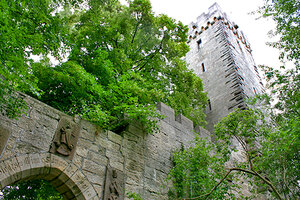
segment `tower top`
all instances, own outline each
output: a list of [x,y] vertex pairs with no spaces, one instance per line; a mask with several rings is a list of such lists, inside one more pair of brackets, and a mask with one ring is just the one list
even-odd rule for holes
[[212,13],[216,11],[222,11],[222,10],[218,3],[216,2],[208,8],[210,14],[211,13]]
[[218,3],[215,2],[215,3],[208,8],[208,12],[207,13],[203,12],[200,16],[197,17],[196,22],[193,22],[189,24],[189,26],[190,28],[194,26],[195,25],[199,26],[203,25],[207,23],[207,21],[212,21],[213,19],[213,17],[222,17],[228,19],[228,18],[225,12],[224,13]]

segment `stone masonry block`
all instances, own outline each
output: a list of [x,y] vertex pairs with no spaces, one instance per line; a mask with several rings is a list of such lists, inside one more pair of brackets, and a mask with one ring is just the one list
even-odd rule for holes
[[164,120],[169,121],[175,121],[175,114],[174,110],[165,104],[161,102],[160,101],[157,105],[157,109],[159,110],[161,114],[165,116]]
[[195,128],[195,132],[198,133],[201,138],[205,138],[209,140],[210,142],[211,140],[211,133],[205,129],[199,126],[196,126]]
[[105,174],[105,166],[106,165],[102,166],[92,161],[88,160],[84,160],[83,168],[82,169],[83,171],[87,171],[98,175],[100,176],[104,176]]
[[75,173],[69,180],[70,182],[70,180],[74,183],[76,183],[76,187],[77,185],[80,190],[81,192],[82,193],[91,187],[93,186],[88,182],[88,180],[87,179],[81,171],[77,170]]
[[106,138],[103,138],[99,136],[96,136],[96,143],[100,145],[102,147],[106,149],[108,148],[108,141],[110,141]]
[[[51,165],[51,154],[49,153],[41,153],[39,154],[40,162],[36,167],[41,166],[40,173],[40,175],[36,177],[38,178],[46,176],[50,173]],[[33,163],[32,160],[31,163]]]
[[108,139],[113,142],[117,144],[121,144],[122,142],[122,136],[119,135],[113,132],[109,131],[108,132]]
[[137,187],[141,185],[143,181],[143,172],[131,172],[127,171],[126,173],[127,177],[126,180],[126,184],[135,185]]
[[193,124],[192,120],[188,119],[188,118],[181,114],[179,114],[178,116],[177,114],[176,121],[180,123],[187,129],[191,131],[192,129],[193,131]]
[[120,145],[110,141],[107,141],[107,150],[119,152],[117,151],[120,151]]
[[30,171],[30,175],[32,176],[36,176],[40,175],[40,173],[41,169],[45,166],[44,165],[41,158],[40,154],[36,153],[35,154],[31,154],[29,155],[31,168]]
[[[103,186],[104,184],[105,176],[103,175],[96,174],[91,172],[84,171],[84,173],[89,181],[90,182],[93,184],[98,184],[96,185]],[[104,166],[100,166],[100,167],[105,168]]]
[[82,138],[86,139],[87,140],[93,142],[95,139],[95,133],[93,132],[89,132],[83,129],[81,129],[80,132],[79,137]]
[[145,133],[144,129],[138,126],[136,126],[133,124],[129,124],[127,128],[126,127],[126,132],[129,132],[139,137],[143,137],[143,136]]
[[124,159],[123,155],[119,152],[110,151],[106,151],[106,157],[110,159],[108,160],[112,160],[122,163],[124,163]]
[[150,168],[152,167],[145,166],[145,170],[144,174],[145,172],[144,176],[147,178],[151,179],[156,180],[156,169],[154,168]]
[[119,170],[119,171],[123,172],[124,170],[124,163],[119,162],[114,160],[110,160],[110,162],[109,162],[111,167],[112,167]]
[[26,178],[30,176],[30,168],[31,170],[30,162],[30,158],[28,154],[23,154],[25,155],[18,156],[17,159],[22,172],[22,178]]
[[64,169],[63,173],[60,174],[57,179],[64,183],[65,182],[73,176],[78,169],[77,166],[76,166],[72,163],[71,163]]
[[0,180],[1,184],[3,187],[14,183],[22,178],[20,165],[19,164],[15,156],[13,158],[6,160],[0,163]]
[[0,156],[1,158],[2,151],[3,151],[5,147],[7,142],[10,135],[10,130],[6,127],[0,124],[0,139],[1,137],[0,144]]
[[125,164],[125,168],[127,171],[136,172],[142,172],[143,170],[143,165],[140,165],[142,164],[136,162],[136,161],[129,159],[127,159]]
[[98,195],[92,185],[90,185],[87,190],[86,190],[81,194],[83,195],[85,199],[91,200],[95,198],[98,198]]
[[98,153],[97,153],[90,151],[89,151],[87,156],[87,160],[93,161],[94,162],[100,165],[104,165],[103,166],[107,165],[108,159],[108,158]]

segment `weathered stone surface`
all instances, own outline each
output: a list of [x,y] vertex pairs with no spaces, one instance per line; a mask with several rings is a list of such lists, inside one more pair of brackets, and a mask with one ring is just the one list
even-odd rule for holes
[[124,158],[122,154],[120,153],[122,152],[107,151],[106,153],[106,157],[109,158],[110,161],[112,161],[112,160],[117,162],[124,163]]
[[179,114],[178,116],[177,114],[176,121],[183,125],[186,129],[191,130],[193,130],[193,121],[184,116],[185,115]]
[[51,145],[50,152],[57,155],[62,156],[70,160],[72,160],[73,157],[75,153],[76,148],[80,130],[80,126],[75,120],[71,119],[68,117],[62,117],[60,120]]
[[95,139],[95,132],[89,132],[83,129],[80,131],[80,137],[89,141],[93,142]]
[[18,164],[19,162],[20,169],[22,172],[22,178],[26,178],[30,176],[30,168],[31,170],[30,162],[30,158],[28,154],[23,154],[25,155],[18,156],[17,158]]
[[98,144],[105,149],[108,149],[108,141],[110,141],[106,138],[104,138],[100,136],[96,136],[96,144]]
[[[94,185],[96,185],[103,186],[104,184],[105,176],[104,172],[103,174],[98,174],[86,171],[84,173],[86,176],[89,182],[90,182]],[[101,171],[105,172],[105,167],[103,166],[98,166],[102,168]]]
[[[171,117],[172,109],[167,108],[164,104],[165,112],[169,112],[169,118],[162,121],[159,124],[162,132],[151,135],[147,135],[140,125],[130,125],[126,131],[119,135],[109,131],[104,131],[87,121],[67,116],[56,110],[51,108],[45,107],[36,100],[32,101],[28,98],[31,107],[27,114],[23,116],[18,120],[11,120],[1,115],[0,127],[2,135],[7,135],[6,128],[8,124],[12,124],[9,128],[9,135],[7,142],[1,141],[5,143],[0,163],[0,184],[1,188],[16,181],[35,178],[39,178],[49,180],[65,198],[84,199],[103,199],[105,181],[107,176],[106,172],[107,166],[110,166],[122,174],[122,178],[124,186],[123,190],[140,193],[144,199],[158,200],[166,198],[166,190],[161,187],[171,166],[170,157],[172,151],[183,143],[187,143],[193,136],[193,132],[185,127],[184,123],[188,124],[188,120],[184,122],[185,118],[181,116],[181,123],[175,121],[174,116]],[[61,130],[61,119],[68,119],[80,124],[80,135],[74,149],[74,155],[71,160],[66,157],[49,150],[53,145],[53,141],[57,141],[54,135],[57,130]]]
[[82,170],[97,174],[101,175],[100,176],[105,174],[105,167],[103,164],[102,166],[92,161],[88,160],[84,160],[84,162]]
[[164,120],[169,122],[170,121],[175,121],[175,113],[173,109],[161,102],[160,101],[157,105],[157,108],[163,116],[165,116]]
[[109,200],[114,199],[122,200],[124,199],[125,191],[125,174],[122,172],[112,167],[108,166],[107,169],[106,174],[106,178],[104,191],[104,195],[103,199],[105,200]]
[[[6,185],[15,183],[15,182],[19,181],[22,177],[21,169],[17,159],[15,158],[17,157],[13,157],[13,158],[6,160],[3,164],[5,165],[1,166],[0,171],[1,174],[5,173],[5,175],[0,175],[0,177],[6,177]],[[1,182],[4,186],[4,182],[2,179]]]
[[89,151],[87,157],[87,159],[92,161],[100,165],[106,166],[108,162],[108,158],[100,154],[95,152]]
[[0,144],[0,158],[2,157],[2,153],[3,151],[6,146],[10,133],[9,129],[6,127],[0,124],[0,139],[1,137]]
[[119,135],[113,132],[109,131],[108,132],[108,139],[113,142],[117,144],[121,144],[122,142],[122,136]]
[[134,171],[136,172],[127,171],[126,174],[127,175],[126,180],[126,184],[133,185],[137,187],[142,186],[144,176],[143,178],[143,172],[138,172]]

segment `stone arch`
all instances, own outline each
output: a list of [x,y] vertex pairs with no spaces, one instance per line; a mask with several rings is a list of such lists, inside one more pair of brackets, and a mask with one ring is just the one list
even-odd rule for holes
[[58,191],[66,199],[82,200],[95,199],[99,199],[98,195],[94,188],[79,168],[75,164],[60,157],[54,154],[48,153],[35,153],[33,154],[26,154],[20,155],[4,160],[0,161],[0,186],[1,190],[5,187],[12,184],[25,180],[40,179],[44,179],[50,182]]

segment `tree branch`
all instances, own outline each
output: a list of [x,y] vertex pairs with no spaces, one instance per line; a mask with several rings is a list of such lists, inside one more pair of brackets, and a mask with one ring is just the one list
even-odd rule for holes
[[195,200],[203,197],[208,198],[217,188],[227,177],[232,171],[239,171],[253,175],[258,177],[271,187],[273,191],[274,191],[276,195],[279,200],[283,200],[278,192],[271,182],[269,181],[265,178],[256,172],[252,170],[243,169],[239,168],[231,168],[221,180],[211,189],[209,193],[203,195],[197,196],[199,197],[186,198],[180,199],[183,200]]
[[132,38],[131,43],[133,43],[138,30],[139,24],[140,24],[140,20],[138,20],[136,25],[134,33]]
[[139,71],[145,67],[145,66],[149,61],[150,60],[156,55],[159,51],[160,50],[162,49],[162,45],[165,38],[166,37],[163,37],[160,43],[159,48],[154,51],[156,52],[153,52],[151,56],[149,57],[151,58],[146,57],[146,59],[145,57],[146,61],[140,68],[139,65],[141,64],[139,64],[134,68],[138,68],[138,72]]
[[252,166],[252,161],[247,147],[245,143],[244,143],[242,139],[234,134],[233,133],[234,136],[242,146],[248,157],[249,165],[250,165],[250,169],[252,169],[253,165]]

